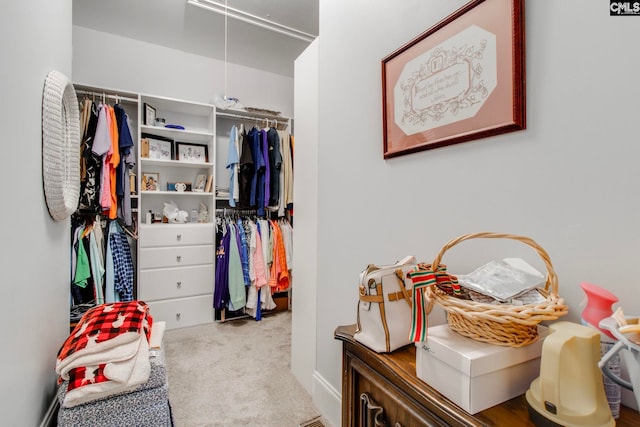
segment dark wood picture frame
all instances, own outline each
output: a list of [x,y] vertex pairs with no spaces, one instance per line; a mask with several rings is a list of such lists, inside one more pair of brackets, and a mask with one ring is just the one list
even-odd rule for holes
[[175,141],[175,159],[179,161],[183,161],[195,163],[208,163],[208,146],[203,144],[199,144],[183,142],[179,142]]
[[382,61],[383,154],[385,159],[411,153],[483,138],[526,128],[526,116],[524,0],[473,0],[386,57]]
[[144,119],[144,125],[151,126],[153,127],[156,116],[156,109],[147,103],[144,103],[143,107],[144,107],[143,115]]

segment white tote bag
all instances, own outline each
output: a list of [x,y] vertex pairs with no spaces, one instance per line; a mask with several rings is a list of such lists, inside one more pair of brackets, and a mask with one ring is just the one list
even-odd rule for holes
[[370,265],[360,274],[358,309],[357,314],[357,328],[354,337],[357,341],[379,353],[391,352],[412,342],[409,338],[412,319],[411,306],[412,282],[406,275],[417,265],[414,256],[408,256],[395,264],[381,267]]

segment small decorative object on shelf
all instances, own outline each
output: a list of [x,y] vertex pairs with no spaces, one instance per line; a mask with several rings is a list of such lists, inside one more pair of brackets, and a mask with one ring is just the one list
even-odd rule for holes
[[192,183],[190,182],[167,182],[167,191],[187,192],[191,192],[192,190]]
[[129,172],[129,178],[130,194],[137,194],[136,185],[136,179],[137,175],[133,172]]

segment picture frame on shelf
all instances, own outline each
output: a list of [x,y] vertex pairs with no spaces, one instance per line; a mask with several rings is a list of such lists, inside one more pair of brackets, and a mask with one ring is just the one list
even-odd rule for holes
[[388,158],[475,140],[509,132],[526,129],[524,0],[472,0],[438,23],[382,59],[383,158]]
[[144,120],[144,125],[151,126],[153,126],[155,121],[156,115],[156,109],[147,103],[144,103],[144,112],[143,110],[144,116],[143,114]]
[[143,172],[141,179],[141,191],[160,191],[160,186],[159,173],[155,172]]
[[197,174],[193,184],[192,192],[204,192],[206,187],[207,179],[207,175],[205,174]]
[[148,158],[158,160],[173,160],[173,145],[172,141],[168,140],[151,138],[146,138],[148,142]]
[[204,192],[208,193],[212,192],[213,176],[211,173],[208,177],[205,188]]
[[182,142],[175,142],[175,160],[194,163],[208,163],[208,146],[203,144],[198,144]]

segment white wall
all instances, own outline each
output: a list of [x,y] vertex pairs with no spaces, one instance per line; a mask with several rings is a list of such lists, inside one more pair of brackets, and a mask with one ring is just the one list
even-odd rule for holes
[[[618,296],[626,313],[640,313],[640,301],[636,296],[637,260],[640,253],[639,201],[640,169],[636,166],[640,153],[637,128],[640,87],[634,83],[634,71],[640,67],[640,54],[635,43],[640,36],[640,18],[611,17],[600,2],[538,0],[526,2],[527,130],[385,160],[382,155],[381,91],[380,60],[463,4],[466,0],[392,1],[321,1],[320,6],[318,141],[318,225],[297,222],[296,233],[303,233],[301,227],[317,228],[317,365],[315,375],[324,378],[332,389],[341,390],[341,344],[332,337],[337,325],[356,323],[357,275],[368,263],[388,263],[410,254],[431,262],[444,243],[461,234],[480,231],[497,231],[530,236],[548,251],[560,281],[560,293],[571,308],[567,320],[579,321],[584,298],[578,283],[585,280],[607,288]],[[523,244],[485,240],[465,242],[444,255],[451,272],[466,272],[498,256],[513,255],[537,262],[537,254]],[[338,426],[339,407],[326,414]],[[305,182],[296,181],[297,191],[304,191]]]
[[0,180],[3,184],[0,223],[3,249],[0,264],[4,302],[0,315],[2,349],[0,375],[2,385],[0,393],[0,424],[10,426],[34,426],[40,423],[54,395],[56,387],[55,360],[58,349],[69,332],[69,221],[54,222],[48,214],[42,189],[41,134],[41,114],[44,80],[49,71],[56,69],[71,78],[71,44],[72,0],[36,0],[29,2],[11,2],[4,4],[0,19],[0,95],[0,123],[5,151],[1,161]]
[[[316,370],[316,297],[317,263],[308,261],[317,259],[317,245],[318,199],[317,190],[318,168],[318,125],[317,121],[318,107],[318,38],[295,60],[294,73],[294,109],[296,117],[301,117],[300,121],[296,120],[295,139],[301,143],[295,145],[295,156],[294,160],[295,180],[294,193],[295,207],[294,216],[295,238],[293,244],[293,261],[294,283],[292,299],[292,342],[291,371],[311,395],[313,386],[311,374]],[[298,229],[298,223],[306,225]],[[298,182],[304,183],[299,187]]]
[[[224,62],[168,48],[78,26],[73,26],[73,72],[74,82],[95,86],[145,93],[207,103],[212,103],[215,95],[225,96]],[[293,78],[232,64],[227,64],[226,96],[238,98],[243,106],[267,109],[277,111],[288,117],[293,115]]]

